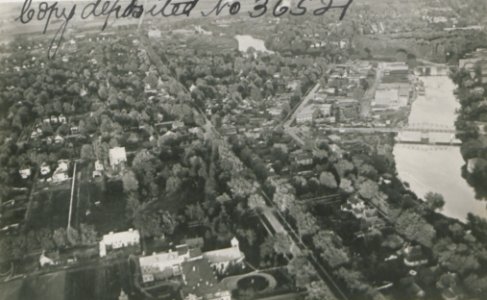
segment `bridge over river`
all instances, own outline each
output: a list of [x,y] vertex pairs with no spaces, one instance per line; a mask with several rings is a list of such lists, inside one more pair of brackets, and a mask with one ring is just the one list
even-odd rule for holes
[[401,127],[324,127],[325,130],[334,131],[341,133],[361,133],[365,134],[382,133],[397,133],[396,141],[400,143],[427,144],[457,145],[461,143],[456,137],[456,134],[462,132],[452,127],[434,123],[412,123]]
[[391,133],[410,132],[433,133],[447,133],[454,134],[462,132],[452,127],[446,126],[441,124],[429,123],[413,123],[402,127],[325,127],[326,130],[335,131],[342,133],[354,132],[359,133]]

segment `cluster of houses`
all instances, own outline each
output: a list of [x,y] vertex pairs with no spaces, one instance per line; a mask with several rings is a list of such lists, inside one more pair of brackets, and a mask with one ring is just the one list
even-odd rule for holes
[[[225,115],[222,120],[221,133],[227,136],[233,135],[239,133],[241,133],[249,137],[257,138],[264,128],[269,127],[275,124],[275,120],[272,114],[267,115],[267,111],[265,111],[258,109],[260,101],[249,99],[243,99],[236,108],[233,109],[230,114]],[[271,107],[276,108],[282,105],[282,101],[279,105],[275,98],[272,103]],[[225,104],[230,100],[225,98],[222,102]],[[243,116],[248,117],[245,122],[241,119]],[[284,99],[280,98],[288,104],[289,98]]]
[[[70,164],[70,160],[65,159],[61,159],[57,161],[57,165],[56,169],[52,172],[51,167],[48,163],[44,162],[41,165],[39,170],[40,176],[40,182],[48,182],[59,183],[65,181],[69,179],[69,173],[68,175]],[[19,169],[19,173],[22,179],[28,179],[32,174],[32,169],[29,167],[26,167]]]
[[[409,295],[418,299],[426,297],[426,293],[416,279],[418,272],[418,268],[426,268],[430,263],[427,253],[422,245],[407,243],[399,236],[395,234],[387,236],[382,245],[393,251],[388,256],[384,258],[384,262],[395,261],[401,259],[404,266],[409,269],[408,276],[411,280],[407,284],[406,290]],[[353,214],[356,218],[361,220],[367,224],[375,224],[375,226],[380,223],[384,225],[382,220],[378,216],[378,212],[376,208],[370,207],[362,200],[358,199],[351,199],[341,206],[341,210]],[[448,280],[441,280],[437,283],[437,287],[441,290],[441,295],[444,300],[453,300],[460,299],[461,292],[455,283],[456,274],[449,273],[445,275],[450,279]],[[394,283],[388,283],[380,288],[381,290],[391,287]],[[433,272],[437,272],[437,266],[432,266],[428,268]],[[361,232],[360,236],[365,236]],[[445,276],[440,276],[443,279]]]
[[446,27],[456,27],[459,21],[455,14],[457,13],[450,7],[444,6],[439,7],[430,7],[425,9],[424,13],[421,17],[421,19],[429,24],[437,24]]
[[[367,228],[372,233],[372,229],[383,228],[385,224],[381,217],[380,219],[379,213],[377,209],[368,205],[361,199],[351,198],[346,203],[341,206],[341,210],[348,212],[354,215],[356,219],[362,220],[363,223]],[[357,233],[357,237],[362,237],[367,234],[363,232]]]
[[[68,145],[72,146],[74,142],[78,143],[86,137],[80,134],[79,127],[75,125],[71,126],[69,121],[65,115],[61,114],[59,115],[52,115],[35,124],[29,137],[32,144],[35,148],[41,147],[49,149],[60,149],[60,147],[64,146],[66,141],[73,142]],[[28,179],[30,175],[25,175]]]
[[364,93],[364,89],[367,89],[375,74],[373,65],[366,61],[356,61],[334,66],[328,73],[328,81],[326,85],[319,88],[308,103],[297,112],[295,120],[297,124],[304,124],[312,121],[316,123],[346,123],[354,121],[358,119],[360,115],[360,103]]

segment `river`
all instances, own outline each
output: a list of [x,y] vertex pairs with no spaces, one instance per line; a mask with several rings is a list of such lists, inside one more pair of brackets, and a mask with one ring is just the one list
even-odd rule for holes
[[238,43],[238,50],[243,52],[247,52],[248,48],[253,47],[255,50],[271,54],[273,51],[268,50],[265,45],[263,40],[259,39],[257,39],[249,35],[236,35],[235,38],[237,39]]
[[[420,197],[424,197],[426,193],[431,191],[442,194],[445,200],[445,204],[441,212],[446,216],[465,221],[467,214],[470,213],[487,218],[486,202],[475,199],[474,191],[461,175],[461,168],[464,163],[459,146],[442,146],[395,144],[394,153],[397,171],[400,179],[409,183],[411,190]],[[408,120],[410,124],[417,123],[433,123],[453,128],[456,117],[455,110],[460,107],[453,93],[455,86],[448,76],[431,76],[429,77],[420,77],[425,86],[425,96],[419,96],[412,105],[411,112]]]

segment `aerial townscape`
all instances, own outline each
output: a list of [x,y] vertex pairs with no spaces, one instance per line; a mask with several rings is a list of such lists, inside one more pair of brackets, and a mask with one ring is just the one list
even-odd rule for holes
[[[189,17],[109,19],[102,16],[72,18],[59,44],[51,42],[59,25],[54,20],[45,32],[42,17],[25,24],[17,20],[23,1],[1,4],[0,42],[0,300],[373,300],[483,300],[487,295],[487,0],[354,0],[342,21],[338,10],[322,15],[267,14],[254,19],[246,12],[257,4],[241,0],[241,13],[203,17],[197,10]],[[299,7],[300,1],[257,0],[288,9]],[[209,12],[217,0],[200,0],[197,7]],[[223,0],[225,12],[235,1]],[[137,1],[145,6],[158,0]]]

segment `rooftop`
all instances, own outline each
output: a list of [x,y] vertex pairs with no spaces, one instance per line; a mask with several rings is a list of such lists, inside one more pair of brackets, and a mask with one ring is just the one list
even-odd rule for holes
[[191,261],[187,261],[182,264],[182,266],[184,277],[185,285],[182,290],[185,295],[192,294],[198,296],[203,296],[211,294],[215,294],[219,292],[225,292],[224,288],[219,284],[215,274],[208,261],[204,259],[199,259]]
[[129,229],[128,231],[118,232],[117,233],[111,232],[108,234],[103,236],[103,240],[102,241],[107,245],[109,245],[117,241],[126,241],[137,240],[141,237],[138,230]]
[[240,251],[238,247],[231,247],[229,248],[222,249],[211,251],[205,252],[203,253],[203,257],[207,259],[209,262],[211,264],[230,261],[238,260],[244,257],[244,254]]

